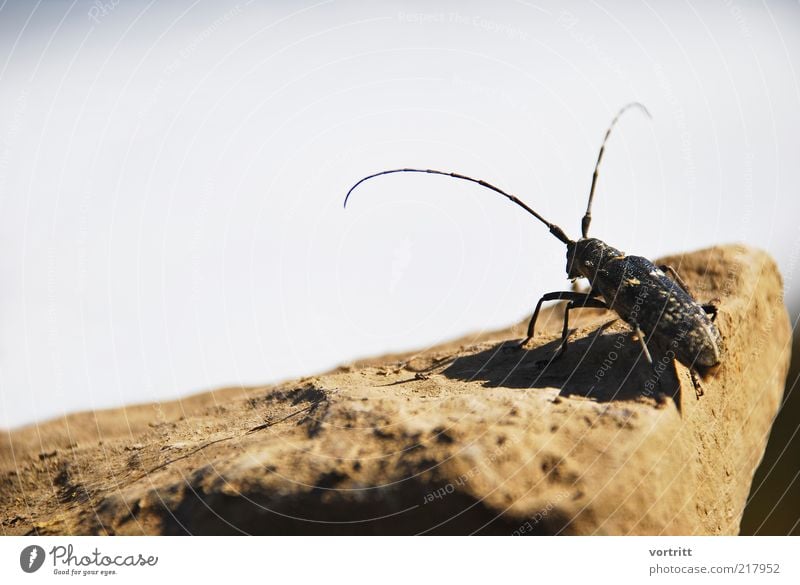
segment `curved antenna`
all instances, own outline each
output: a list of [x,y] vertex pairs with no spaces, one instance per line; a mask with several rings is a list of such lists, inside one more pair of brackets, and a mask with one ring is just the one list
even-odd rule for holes
[[637,107],[646,114],[648,118],[652,119],[651,115],[645,106],[637,102],[633,102],[624,106],[620,109],[612,120],[605,134],[598,156],[594,170],[586,212],[582,219],[582,237],[587,239],[589,226],[591,221],[591,210],[599,168],[604,152],[605,147],[612,130],[622,115],[630,108]]
[[353,185],[348,192],[344,200],[345,209],[349,198],[351,194],[359,185],[368,180],[379,176],[396,173],[403,173],[407,172],[432,174],[446,176],[475,183],[483,187],[487,188],[504,196],[527,211],[547,226],[552,234],[562,242],[566,244],[572,243],[561,228],[547,220],[515,196],[510,194],[487,182],[482,180],[473,178],[457,173],[426,169],[403,168],[397,169],[387,170],[372,174],[363,178]]

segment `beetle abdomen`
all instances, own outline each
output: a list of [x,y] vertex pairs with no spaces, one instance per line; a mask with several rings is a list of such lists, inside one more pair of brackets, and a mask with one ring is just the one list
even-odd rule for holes
[[645,335],[649,346],[660,353],[672,356],[686,366],[713,367],[721,362],[721,338],[717,329],[699,304],[673,280],[646,258],[634,256],[622,256],[605,262],[595,283],[609,306],[633,327],[639,327]]

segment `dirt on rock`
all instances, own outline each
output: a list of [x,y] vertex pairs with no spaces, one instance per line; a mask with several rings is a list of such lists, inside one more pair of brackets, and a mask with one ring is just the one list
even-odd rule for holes
[[523,334],[525,321],[508,329],[466,337],[428,350],[359,361],[320,375],[266,387],[221,389],[178,401],[75,414],[2,434],[0,442],[0,531],[4,534],[604,534],[737,534],[746,498],[782,396],[789,359],[791,332],[778,269],[765,252],[731,245],[663,259],[676,268],[700,301],[718,300],[717,324],[724,339],[724,363],[703,381],[704,396],[697,397],[687,368],[670,362],[657,386],[648,387],[652,375],[627,327],[606,310],[575,310],[570,348],[561,360],[541,367],[558,346],[563,305],[542,311],[540,332],[527,352],[509,349]]

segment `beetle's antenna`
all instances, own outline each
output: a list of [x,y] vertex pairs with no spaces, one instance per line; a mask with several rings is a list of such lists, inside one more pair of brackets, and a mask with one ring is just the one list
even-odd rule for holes
[[487,182],[482,180],[473,178],[457,173],[426,169],[403,168],[383,171],[364,177],[351,187],[344,200],[345,208],[352,192],[360,185],[367,180],[383,175],[405,172],[435,174],[454,178],[472,182],[496,192],[504,196],[527,211],[548,227],[551,233],[563,243],[568,244],[573,243],[560,227],[548,221],[515,196],[510,194]]
[[582,219],[582,237],[587,239],[589,227],[591,220],[591,208],[593,200],[599,167],[603,156],[606,143],[610,135],[612,130],[623,113],[632,107],[636,107],[640,109],[652,120],[651,115],[643,104],[636,102],[632,102],[621,108],[614,117],[607,130],[600,149],[594,170],[586,212]]

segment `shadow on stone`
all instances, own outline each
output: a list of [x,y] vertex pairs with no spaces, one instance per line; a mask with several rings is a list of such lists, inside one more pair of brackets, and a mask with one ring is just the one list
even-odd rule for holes
[[[509,536],[519,529],[522,522],[499,514],[485,503],[467,494],[456,491],[428,504],[422,503],[425,495],[441,487],[410,479],[391,487],[371,489],[368,498],[357,491],[315,490],[280,498],[257,489],[235,496],[218,492],[206,493],[198,487],[186,490],[183,498],[175,509],[149,510],[161,516],[162,533],[168,535],[410,535],[418,534],[441,535],[462,535],[469,534]],[[533,535],[554,535],[568,526],[569,519],[558,514],[556,510],[526,533]]]
[[532,388],[561,388],[559,396],[582,396],[602,402],[656,398],[662,395],[671,398],[680,409],[680,387],[674,364],[671,360],[654,355],[653,359],[661,370],[658,381],[652,368],[641,354],[640,346],[627,331],[606,331],[606,327],[599,327],[585,336],[570,340],[567,350],[559,360],[551,361],[559,348],[559,340],[528,350],[515,349],[516,340],[497,344],[481,352],[457,358],[442,374],[449,378],[464,381],[483,381],[485,387]]

